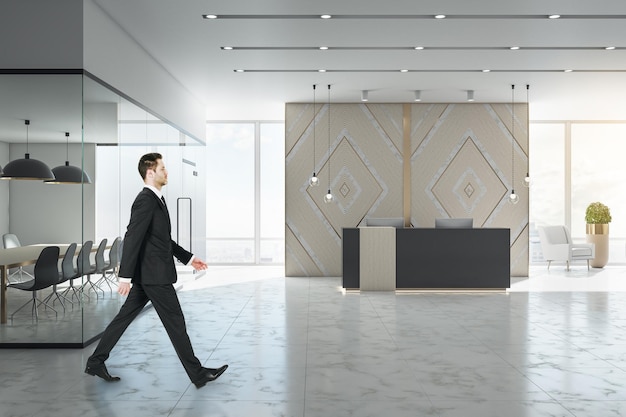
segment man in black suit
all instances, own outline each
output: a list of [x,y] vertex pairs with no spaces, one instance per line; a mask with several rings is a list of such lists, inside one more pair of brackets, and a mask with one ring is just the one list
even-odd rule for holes
[[167,172],[160,153],[149,153],[140,158],[138,169],[146,185],[134,201],[131,211],[131,217],[123,242],[123,252],[120,265],[118,293],[128,297],[117,315],[105,330],[99,343],[94,352],[88,359],[85,372],[99,377],[109,382],[120,381],[119,377],[110,376],[104,362],[108,359],[110,353],[126,329],[150,300],[168,334],[177,354],[191,381],[199,388],[219,377],[226,370],[228,364],[216,369],[203,367],[195,355],[187,332],[183,313],[173,285],[177,280],[177,276],[173,256],[184,264],[191,265],[197,270],[207,269],[207,264],[181,247],[171,239],[171,227],[169,214],[160,190],[167,183]]

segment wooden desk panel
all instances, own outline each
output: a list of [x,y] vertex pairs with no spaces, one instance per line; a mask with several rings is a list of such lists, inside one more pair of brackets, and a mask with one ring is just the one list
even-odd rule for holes
[[392,227],[365,227],[360,229],[360,258],[359,262],[360,276],[360,289],[367,291],[394,291],[396,287],[396,229]]

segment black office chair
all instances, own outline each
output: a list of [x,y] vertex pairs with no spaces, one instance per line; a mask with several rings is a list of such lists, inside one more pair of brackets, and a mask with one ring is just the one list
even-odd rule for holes
[[[92,265],[90,260],[90,256],[93,245],[93,241],[89,240],[82,244],[81,248],[78,253],[76,261],[77,270],[77,278],[82,277],[86,275],[88,276],[93,273],[92,269]],[[90,299],[90,298],[84,289],[86,282],[83,281],[82,285],[78,288],[80,292],[85,298]],[[80,300],[80,296],[78,299]]]
[[96,273],[100,273],[102,274],[98,281],[94,284],[100,288],[103,284],[107,284],[112,295],[112,285],[117,285],[117,269],[119,265],[120,255],[120,246],[121,238],[117,237],[111,246],[108,259],[102,265],[98,265],[98,257],[96,257]]
[[[73,306],[72,300],[66,296],[67,293],[72,292],[72,296],[77,295],[78,290],[73,285],[73,279],[79,277],[78,272],[73,263],[73,259],[75,255],[77,246],[77,243],[73,243],[68,246],[61,263],[61,271],[59,271],[59,279],[57,283],[53,285],[53,292],[43,301],[46,302],[53,298],[51,297],[57,297],[52,302],[53,306],[57,299],[59,301],[65,312],[65,305],[64,301],[69,303]],[[69,286],[64,291],[60,293],[57,291],[58,285],[63,284],[68,281],[70,282]]]
[[59,251],[59,247],[55,246],[50,246],[43,249],[36,262],[34,269],[34,279],[29,281],[9,284],[7,287],[32,292],[32,299],[27,302],[12,313],[11,320],[13,320],[14,315],[23,308],[31,304],[34,317],[38,320],[38,306],[42,304],[54,311],[58,317],[57,311],[52,306],[37,298],[37,291],[50,287],[57,283],[59,278],[58,267]]
[[91,249],[93,246],[93,242],[89,241],[85,242],[84,246],[89,244],[89,251],[85,250],[80,251],[78,263],[78,269],[81,275],[87,277],[82,286],[84,294],[84,287],[89,286],[95,293],[98,300],[99,296],[98,291],[102,291],[104,298],[104,291],[91,281],[91,275],[100,272],[102,272],[105,264],[104,256],[104,252],[106,248],[107,239],[103,238],[98,246],[95,256],[95,263],[91,263],[90,257]]

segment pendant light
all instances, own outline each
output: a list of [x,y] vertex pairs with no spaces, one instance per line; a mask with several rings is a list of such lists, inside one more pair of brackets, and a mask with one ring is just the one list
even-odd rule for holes
[[[523,185],[526,187],[530,187],[531,183],[531,177],[530,179],[528,168],[527,171],[526,175],[524,179]],[[527,123],[529,120],[529,84],[526,85],[527,97]]]
[[70,133],[65,131],[66,143],[66,158],[65,165],[58,166],[52,169],[56,179],[44,181],[47,184],[79,184],[83,183],[90,184],[91,182],[90,178],[81,168],[69,165],[69,139]]
[[334,198],[333,193],[332,195],[330,187],[331,181],[331,149],[330,142],[331,144],[330,137],[331,126],[330,97],[330,92],[331,86],[329,83],[328,88],[328,191],[324,198],[324,202],[328,204],[332,202]]
[[2,179],[35,180],[51,180],[55,178],[53,173],[45,163],[35,159],[30,159],[30,155],[28,152],[28,147],[29,143],[28,138],[28,129],[30,124],[30,120],[25,120],[26,130],[26,151],[24,159],[17,159],[10,162],[4,167],[4,171],[2,175]]
[[512,101],[511,99],[512,106],[511,115],[512,113],[511,133],[512,137],[511,144],[512,178],[511,187],[512,187],[511,192],[508,199],[510,204],[517,204],[519,201],[519,196],[515,193],[514,186],[515,181],[514,154],[515,134],[514,136],[515,116],[515,100],[514,102],[515,85],[512,85]]
[[309,180],[309,184],[311,187],[315,187],[319,185],[319,178],[316,176],[315,169],[316,143],[315,130],[316,121],[315,123],[316,113],[316,86],[314,83],[313,88],[313,116],[312,120],[313,128],[313,174]]

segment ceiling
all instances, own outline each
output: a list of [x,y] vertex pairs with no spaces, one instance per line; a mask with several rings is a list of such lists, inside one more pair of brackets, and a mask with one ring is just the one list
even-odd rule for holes
[[[626,2],[619,0],[592,2],[581,0],[536,1],[468,0],[417,1],[413,0],[266,0],[188,0],[181,2],[166,0],[93,0],[191,92],[207,104],[209,119],[283,119],[285,102],[312,101],[312,84],[323,86],[316,96],[319,101],[327,101],[327,85],[331,84],[331,102],[360,102],[361,90],[369,90],[369,102],[412,102],[415,90],[421,90],[422,102],[464,102],[468,91],[473,89],[476,102],[511,102],[511,84],[516,84],[516,100],[526,101],[526,85],[530,85],[531,119],[623,119],[626,109],[620,104],[626,87]],[[202,14],[217,14],[218,19],[203,19]],[[445,19],[433,19],[438,12],[449,16]],[[561,19],[547,19],[554,12],[562,15]],[[317,18],[324,13],[332,15],[331,19]],[[251,49],[223,50],[225,46]],[[238,68],[257,72],[235,73]],[[330,50],[318,50],[318,46],[328,46]],[[424,46],[425,50],[414,50],[414,46]],[[616,50],[604,50],[611,45]]]
[[[184,87],[206,104],[208,120],[284,120],[284,103],[313,101],[313,83],[318,85],[316,101],[328,101],[328,84],[332,102],[359,103],[362,90],[368,90],[369,102],[413,102],[416,89],[421,92],[422,102],[465,102],[468,90],[472,90],[476,102],[511,102],[514,84],[516,101],[530,101],[530,120],[626,120],[626,101],[622,99],[626,88],[626,2],[619,0],[592,2],[577,0],[507,2],[500,0],[386,0],[318,0],[314,2],[299,0],[187,0],[179,2],[168,0],[93,0]],[[24,136],[24,125],[15,128],[0,139],[11,142]],[[57,132],[62,142],[64,131],[81,129],[77,126],[47,126],[44,130]],[[216,14],[218,19],[203,19],[203,14]],[[547,19],[553,13],[561,13],[561,19]],[[14,102],[2,114],[16,111]],[[447,14],[447,19],[434,19],[437,13]],[[318,18],[323,12],[333,16],[329,19]],[[37,126],[33,126],[33,140],[37,140]]]

